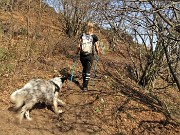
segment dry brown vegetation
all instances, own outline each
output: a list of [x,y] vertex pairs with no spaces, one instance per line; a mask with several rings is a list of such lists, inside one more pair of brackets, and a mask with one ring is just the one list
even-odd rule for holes
[[[0,114],[1,118],[0,125],[0,134],[5,135],[35,135],[39,134],[48,135],[56,134],[71,135],[77,134],[82,135],[87,135],[91,134],[96,135],[149,135],[176,135],[180,134],[180,94],[176,86],[167,86],[166,82],[160,77],[156,82],[156,88],[148,90],[141,88],[137,83],[132,70],[132,62],[127,49],[128,44],[123,41],[116,41],[116,50],[104,50],[104,54],[100,54],[97,69],[97,76],[94,81],[96,86],[92,87],[92,79],[90,83],[90,89],[87,93],[82,93],[79,87],[81,83],[81,65],[78,59],[75,71],[75,76],[70,91],[68,88],[70,82],[66,83],[59,97],[66,102],[67,106],[63,108],[64,113],[58,116],[51,111],[46,105],[38,105],[31,111],[31,115],[34,119],[31,122],[24,120],[22,124],[18,124],[14,113],[9,109],[13,106],[9,101],[9,96],[12,92],[21,87],[29,80],[33,78],[40,78],[49,79],[59,71],[65,69],[70,75],[73,67],[73,52],[77,43],[77,37],[69,38],[63,29],[63,25],[57,20],[61,19],[55,11],[47,5],[36,1],[29,3],[23,0],[19,0],[15,2],[12,10],[7,6],[0,9],[0,98]],[[96,33],[104,44],[108,45],[109,41],[107,33],[97,30]],[[135,61],[138,59],[136,49],[130,48],[133,52],[132,56]],[[41,12],[39,9],[41,6]]]

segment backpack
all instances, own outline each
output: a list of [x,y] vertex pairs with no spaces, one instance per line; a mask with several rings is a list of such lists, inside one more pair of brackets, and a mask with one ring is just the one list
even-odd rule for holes
[[92,54],[93,52],[93,39],[92,35],[87,35],[84,33],[83,32],[81,47],[81,53],[85,55]]

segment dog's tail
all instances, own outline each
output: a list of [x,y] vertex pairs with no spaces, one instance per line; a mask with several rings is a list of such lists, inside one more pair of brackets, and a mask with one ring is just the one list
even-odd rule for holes
[[26,92],[24,91],[18,92],[20,91],[16,91],[12,93],[10,97],[10,101],[14,104],[15,104],[15,105],[14,109],[18,110],[19,108],[23,106],[24,102],[24,97],[25,99]]

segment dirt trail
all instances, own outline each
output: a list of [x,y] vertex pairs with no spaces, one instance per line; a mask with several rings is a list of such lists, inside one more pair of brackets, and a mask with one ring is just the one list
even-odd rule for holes
[[[117,133],[121,133],[123,135],[127,135],[131,134],[138,135],[141,133],[146,134],[150,133],[158,135],[178,135],[180,131],[179,127],[171,125],[166,125],[164,126],[161,122],[165,119],[161,112],[154,110],[147,105],[149,104],[144,104],[141,98],[145,98],[147,102],[148,97],[139,92],[131,86],[132,87],[127,86],[128,83],[123,79],[121,83],[122,87],[119,87],[120,91],[111,90],[107,84],[108,83],[103,80],[98,68],[98,76],[95,81],[95,85],[96,86],[92,87],[92,79],[89,84],[90,86],[88,92],[82,92],[79,86],[82,82],[80,72],[81,71],[75,71],[76,79],[71,85],[71,90],[68,89],[70,82],[66,83],[58,96],[67,104],[65,107],[62,107],[63,113],[59,116],[50,110],[48,106],[45,106],[41,104],[37,105],[31,112],[30,114],[33,119],[32,121],[23,120],[21,125],[17,120],[16,115],[11,109],[12,105],[9,101],[9,97],[11,93],[25,84],[29,80],[36,76],[36,77],[49,78],[52,73],[46,70],[31,70],[32,65],[27,67],[30,69],[22,70],[21,74],[17,73],[10,75],[5,76],[6,79],[3,79],[3,86],[6,88],[0,92],[0,135],[40,135],[38,134],[47,135],[59,135],[57,134],[66,135],[97,135],[109,135]],[[77,67],[77,70],[81,69]]]
[[[82,82],[81,75],[81,67],[76,66],[75,79],[71,85],[71,90],[68,89],[70,82],[64,85],[61,92],[59,93],[59,97],[68,105],[62,107],[63,113],[58,116],[48,108],[50,107],[39,104],[29,113],[33,119],[32,121],[23,120],[21,125],[17,122],[16,115],[11,109],[12,105],[9,101],[9,97],[12,92],[21,87],[29,80],[35,77],[47,79],[50,79],[53,74],[52,68],[58,69],[59,65],[47,67],[39,70],[40,65],[36,66],[30,64],[22,68],[22,70],[18,69],[14,74],[5,75],[2,84],[4,88],[0,93],[0,135],[59,135],[57,134],[66,135],[109,135],[118,133],[124,135],[128,135],[132,134],[137,135],[141,134],[172,135],[179,135],[180,131],[180,128],[171,124],[164,125],[163,121],[165,118],[163,114],[157,110],[161,107],[157,104],[152,102],[151,98],[138,89],[134,83],[128,82],[127,78],[120,81],[118,87],[118,91],[111,89],[112,84],[108,84],[110,78],[102,73],[102,64],[100,61],[97,71],[97,76],[94,85],[96,86],[92,87],[92,79],[89,83],[90,86],[88,91],[83,93],[79,86]],[[68,63],[66,60],[66,64],[73,65],[72,61]],[[59,59],[54,61],[60,61]],[[31,68],[38,66],[35,68]]]
[[16,115],[11,109],[12,105],[9,101],[9,96],[11,92],[7,91],[3,91],[0,96],[1,98],[0,103],[1,101],[0,112],[1,121],[0,124],[0,134],[3,135],[37,135],[41,134],[45,135],[60,134],[70,135],[75,134],[84,135],[101,131],[101,130],[98,124],[98,119],[97,121],[94,117],[93,119],[94,111],[92,105],[97,99],[96,95],[94,91],[90,91],[83,93],[80,89],[79,87],[72,83],[72,85],[73,91],[72,89],[70,90],[66,88],[63,89],[62,93],[60,93],[60,98],[65,101],[67,105],[64,107],[62,107],[64,113],[58,116],[55,114],[45,106],[41,105],[38,106],[34,109],[30,113],[33,118],[33,120],[31,121],[23,120],[22,124],[19,124],[17,120]]

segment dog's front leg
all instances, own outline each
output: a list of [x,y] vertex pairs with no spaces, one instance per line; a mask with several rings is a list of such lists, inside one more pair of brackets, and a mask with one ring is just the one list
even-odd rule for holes
[[58,98],[57,103],[58,101],[58,105],[66,106],[65,105],[67,104]]
[[58,92],[55,92],[55,97],[54,95],[53,102],[54,110],[56,114],[62,113],[62,110],[58,110]]

